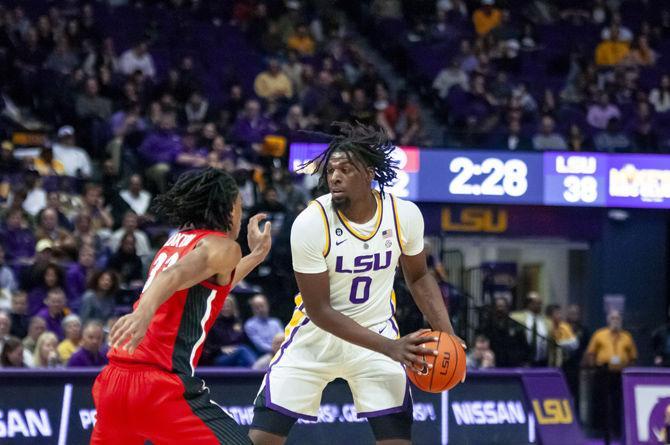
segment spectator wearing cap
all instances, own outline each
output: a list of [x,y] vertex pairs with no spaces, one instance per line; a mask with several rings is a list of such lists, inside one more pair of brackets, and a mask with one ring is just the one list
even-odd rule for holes
[[143,188],[143,180],[141,176],[137,174],[134,174],[130,176],[127,189],[124,189],[119,192],[121,198],[139,217],[143,217],[148,212],[152,197],[151,193]]
[[495,7],[495,0],[482,0],[481,7],[475,10],[472,18],[475,29],[478,36],[484,36],[500,25],[502,18],[502,14],[501,10]]
[[67,125],[59,128],[57,134],[57,142],[53,144],[53,150],[54,158],[63,163],[65,170],[65,175],[73,177],[80,177],[87,178],[91,176],[92,171],[90,158],[86,151],[76,145],[75,132],[72,126]]
[[54,288],[48,291],[47,297],[44,301],[45,306],[35,315],[44,319],[47,325],[48,330],[55,333],[60,340],[64,339],[64,332],[62,326],[62,322],[65,316],[69,314],[69,310],[67,307],[67,300],[65,294],[61,288]]
[[254,83],[254,90],[259,97],[272,101],[283,99],[290,99],[293,95],[293,88],[290,79],[285,73],[281,71],[281,67],[277,59],[270,59],[267,70],[263,71],[256,76]]
[[22,209],[13,209],[8,212],[4,225],[0,234],[3,246],[5,250],[7,260],[11,263],[24,263],[33,258],[35,251],[35,245],[36,241],[32,231],[27,227],[27,223]]
[[146,41],[139,41],[131,48],[122,53],[119,62],[119,66],[120,70],[124,75],[129,76],[137,71],[141,71],[146,76],[150,78],[154,78],[156,74],[153,58],[148,51],[148,45]]
[[64,363],[68,361],[73,354],[79,347],[82,334],[82,323],[80,317],[74,314],[69,314],[63,319],[62,324],[63,330],[65,334],[65,339],[60,342],[57,347],[58,354]]
[[107,364],[108,362],[103,345],[104,336],[103,333],[103,324],[95,320],[93,320],[85,324],[83,331],[79,349],[71,356],[67,363],[67,367],[90,367],[94,366],[99,367]]

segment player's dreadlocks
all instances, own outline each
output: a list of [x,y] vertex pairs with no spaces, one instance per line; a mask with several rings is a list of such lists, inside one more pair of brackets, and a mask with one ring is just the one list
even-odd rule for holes
[[319,174],[319,186],[323,188],[327,187],[327,174],[326,167],[331,156],[336,152],[343,152],[354,166],[358,164],[351,158],[354,158],[367,167],[374,168],[374,179],[378,184],[380,191],[383,197],[385,187],[392,184],[397,175],[397,162],[390,157],[391,152],[395,149],[384,130],[358,123],[354,125],[342,122],[336,122],[332,125],[337,128],[340,134],[329,136],[331,139],[326,150],[311,160],[303,164],[300,168],[304,169],[312,165],[315,172]]
[[207,229],[228,232],[232,227],[232,210],[238,195],[238,188],[234,179],[226,172],[212,168],[207,169],[191,171],[181,174],[171,189],[155,198],[153,202],[152,209],[155,213],[167,219],[169,223],[182,228]]

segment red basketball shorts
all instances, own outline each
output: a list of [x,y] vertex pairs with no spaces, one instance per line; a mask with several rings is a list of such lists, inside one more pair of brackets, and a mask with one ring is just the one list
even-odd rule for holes
[[186,387],[193,388],[194,379],[189,376],[185,377],[145,365],[111,364],[104,368],[96,380],[92,391],[97,413],[97,418],[90,444],[95,445],[144,445],[147,439],[155,445],[225,445],[251,444],[244,430],[209,397],[209,392],[200,384],[199,389],[187,391]]

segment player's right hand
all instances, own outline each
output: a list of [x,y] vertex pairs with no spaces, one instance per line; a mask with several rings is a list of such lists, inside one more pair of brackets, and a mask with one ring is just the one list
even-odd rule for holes
[[422,329],[390,342],[385,354],[392,359],[402,363],[406,368],[416,372],[420,372],[425,371],[425,367],[432,368],[432,365],[426,363],[423,356],[428,355],[438,355],[438,351],[429,349],[424,346],[425,343],[438,341],[438,337],[433,337],[421,336],[426,332],[430,332],[430,329]]
[[120,318],[114,325],[110,333],[110,344],[111,348],[121,347],[130,354],[134,352],[141,342],[145,335],[151,321],[151,317],[145,316],[143,311],[139,310],[135,311]]

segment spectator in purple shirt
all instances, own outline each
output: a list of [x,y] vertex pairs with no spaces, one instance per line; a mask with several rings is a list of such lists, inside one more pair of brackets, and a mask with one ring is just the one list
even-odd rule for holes
[[160,118],[158,129],[147,136],[139,148],[139,153],[145,163],[149,166],[145,172],[147,176],[161,193],[166,190],[168,175],[171,169],[171,164],[173,164],[182,150],[181,140],[175,131],[176,125],[176,117],[174,112],[163,112]]
[[7,214],[6,226],[2,232],[2,243],[5,249],[7,261],[11,263],[26,261],[32,258],[35,253],[35,239],[31,230],[27,228],[27,224],[21,209],[14,209]]
[[29,308],[29,314],[34,315],[44,308],[44,301],[46,300],[49,291],[56,289],[60,290],[62,285],[62,277],[60,269],[54,264],[47,264],[43,270],[42,268],[41,276],[39,276],[40,284],[32,289],[28,294]]
[[230,294],[225,301],[222,309],[210,332],[205,341],[202,358],[200,363],[205,365],[251,367],[256,359],[256,353],[246,344],[247,340],[239,314],[239,311],[235,297]]
[[44,302],[46,306],[35,315],[44,319],[47,325],[47,330],[55,333],[61,342],[64,338],[64,332],[62,326],[62,320],[69,312],[66,306],[67,300],[65,294],[61,288],[54,288],[49,291]]
[[603,91],[599,97],[599,101],[589,106],[587,114],[587,121],[592,127],[603,130],[607,128],[609,121],[613,118],[621,118],[621,113],[618,107],[610,102],[609,95]]
[[237,120],[232,131],[232,137],[235,142],[248,145],[261,143],[266,135],[272,133],[275,129],[271,121],[266,118],[262,115],[261,105],[258,100],[250,99],[246,103],[243,111]]
[[79,251],[78,262],[71,265],[66,271],[65,289],[69,304],[71,309],[78,310],[83,295],[86,289],[87,282],[94,268],[96,259],[94,248],[84,245]]
[[98,367],[106,365],[109,362],[106,356],[106,352],[103,348],[103,326],[99,321],[91,320],[84,327],[79,349],[72,355],[67,363],[67,367]]

